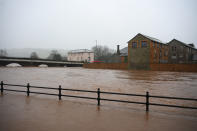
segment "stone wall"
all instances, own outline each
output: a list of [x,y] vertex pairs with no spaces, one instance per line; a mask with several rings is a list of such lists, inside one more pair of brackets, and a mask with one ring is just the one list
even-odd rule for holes
[[[150,70],[155,71],[170,71],[187,72],[197,72],[197,64],[150,64]],[[114,69],[127,70],[128,68],[128,63],[90,63],[88,64],[84,64],[83,66],[84,68],[101,69]]]
[[[170,71],[187,72],[197,72],[197,64],[150,64],[150,70],[155,71]],[[127,70],[128,68],[128,63],[87,63],[89,64],[84,64],[83,66],[84,68],[101,69],[114,69]]]

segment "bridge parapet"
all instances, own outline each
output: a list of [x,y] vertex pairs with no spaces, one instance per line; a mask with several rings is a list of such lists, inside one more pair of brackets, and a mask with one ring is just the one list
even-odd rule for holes
[[42,64],[45,64],[49,66],[50,67],[61,67],[65,66],[74,67],[78,67],[83,66],[83,63],[82,62],[70,61],[57,61],[47,60],[35,59],[37,60],[33,59],[35,60],[31,59],[23,59],[19,58],[21,59],[15,58],[0,58],[0,64],[1,66],[5,66],[11,63],[17,63],[23,66],[38,66]]

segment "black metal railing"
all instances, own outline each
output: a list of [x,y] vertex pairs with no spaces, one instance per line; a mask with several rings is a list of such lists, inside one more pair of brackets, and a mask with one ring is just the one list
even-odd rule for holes
[[[61,85],[59,85],[59,88],[49,87],[33,86],[28,83],[27,82],[27,85],[7,84],[2,82],[4,81],[1,81],[1,95],[5,91],[22,92],[24,92],[28,95],[26,96],[30,96],[31,92],[33,94],[38,94],[49,95],[58,96],[58,99],[61,100],[61,97],[70,97],[86,99],[97,100],[97,105],[100,106],[101,101],[108,101],[125,103],[129,103],[145,105],[146,107],[146,111],[149,111],[149,107],[150,105],[157,106],[171,107],[180,108],[193,109],[197,109],[197,107],[187,106],[172,105],[166,104],[152,103],[148,100],[152,97],[152,98],[169,99],[180,100],[193,101],[197,102],[197,99],[192,98],[188,98],[174,97],[162,96],[150,95],[147,91],[145,95],[139,94],[132,94],[124,93],[110,92],[100,91],[100,88],[97,89],[97,91],[86,90],[74,89],[66,89],[61,87]],[[116,95],[129,96],[133,96],[142,97],[146,98],[146,101],[144,102],[129,101],[125,100],[111,99],[102,98],[101,99],[100,94],[107,94]],[[89,93],[93,93],[97,94],[97,97],[89,97],[83,96],[69,95],[61,94],[63,93],[61,92],[65,90],[69,91],[84,92]],[[30,88],[44,89],[53,90],[57,90],[58,93],[57,94],[51,93],[47,93],[32,91],[30,91]],[[13,86],[22,87],[26,88],[26,91],[23,90],[7,89],[3,86]]]

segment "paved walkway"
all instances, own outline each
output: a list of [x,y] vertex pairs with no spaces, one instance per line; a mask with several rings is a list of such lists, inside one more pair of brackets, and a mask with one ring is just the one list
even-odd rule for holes
[[21,95],[8,94],[4,94],[2,97],[0,94],[0,130],[3,131],[51,131],[66,131],[64,130],[71,131],[128,131],[178,131],[196,131],[197,127],[197,118],[193,117],[175,116],[162,114],[151,112],[147,113],[144,111],[139,111],[124,109],[113,108],[113,107],[102,106],[98,109],[97,105],[84,103],[67,101],[65,100],[59,101],[55,99],[37,98],[33,96],[29,97]]

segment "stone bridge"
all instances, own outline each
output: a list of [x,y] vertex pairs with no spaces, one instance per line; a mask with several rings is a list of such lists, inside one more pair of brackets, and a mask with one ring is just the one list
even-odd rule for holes
[[70,61],[57,61],[42,59],[38,59],[22,58],[10,58],[6,57],[4,58],[0,58],[0,66],[5,66],[12,63],[16,63],[21,65],[22,66],[38,66],[44,64],[44,65],[48,65],[48,67],[61,67],[65,66],[70,67],[79,67],[83,66],[83,63],[82,62]]

